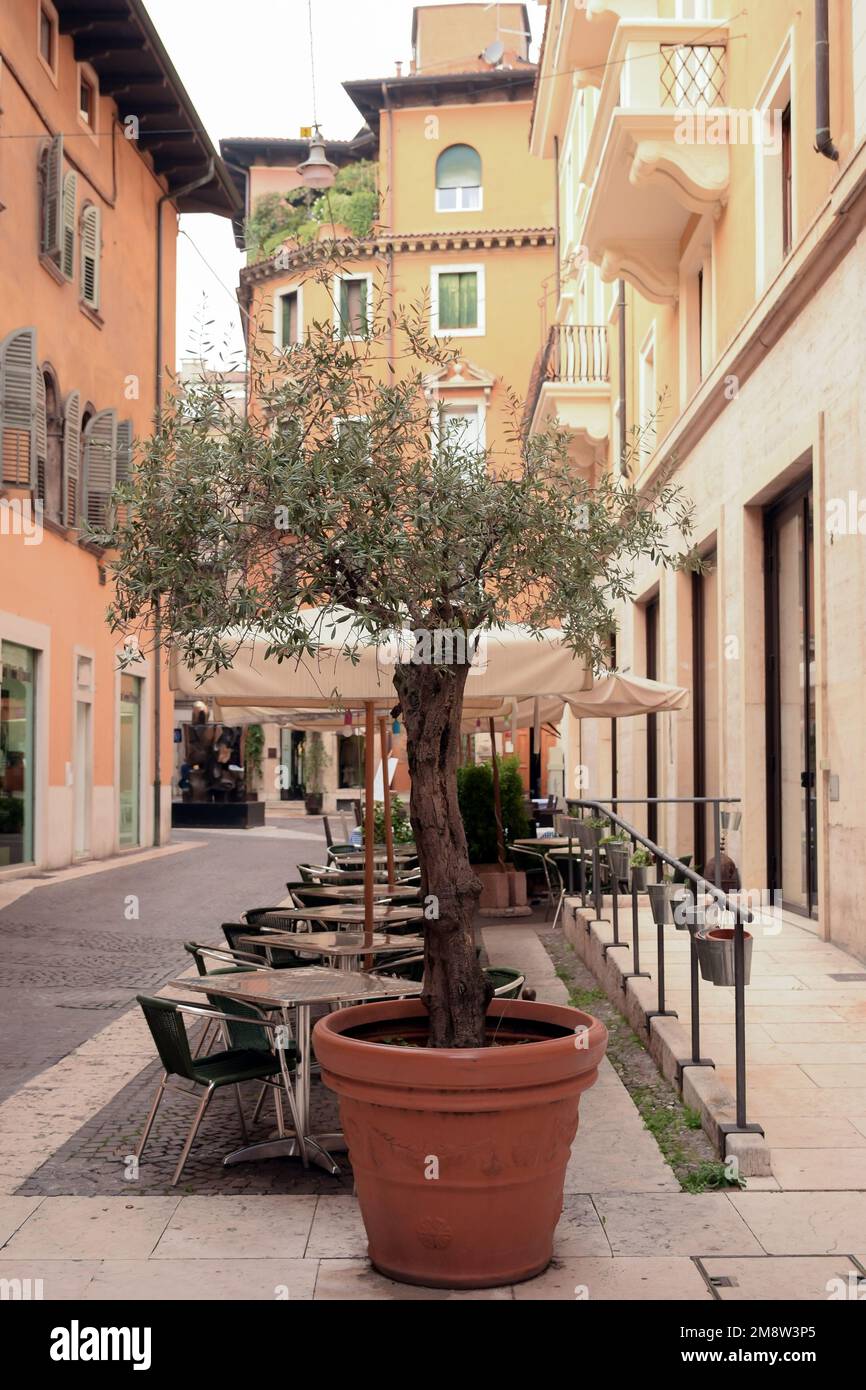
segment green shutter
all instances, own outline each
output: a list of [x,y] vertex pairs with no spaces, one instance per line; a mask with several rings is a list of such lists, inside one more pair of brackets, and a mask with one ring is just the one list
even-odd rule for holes
[[360,281],[360,323],[358,326],[359,333],[366,333],[368,324],[368,305],[367,301],[368,283],[366,278]]
[[341,332],[342,337],[348,336],[350,331],[349,322],[349,306],[348,281],[341,278],[340,285],[340,293],[339,308]]
[[468,272],[460,275],[459,328],[475,328],[478,324],[477,295],[477,276],[475,272]]
[[446,330],[459,327],[459,276],[454,273],[438,275],[438,325],[440,329]]

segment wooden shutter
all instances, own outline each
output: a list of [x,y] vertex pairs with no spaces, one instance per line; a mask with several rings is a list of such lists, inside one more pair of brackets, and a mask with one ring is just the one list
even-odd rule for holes
[[[132,476],[133,448],[133,442],[134,434],[132,421],[128,419],[120,422],[117,427],[117,434],[115,464],[115,484],[119,485],[130,481]],[[118,522],[125,524],[127,517],[127,507],[125,503],[117,507]]]
[[0,344],[0,455],[2,463],[0,482],[34,489],[38,483],[36,432],[37,428],[36,331],[33,327],[11,332]]
[[455,273],[439,274],[438,281],[438,326],[441,331],[459,327],[459,276]]
[[61,255],[61,207],[63,180],[63,135],[56,135],[43,150],[41,157],[41,253],[59,264]]
[[81,297],[85,304],[98,311],[100,299],[101,216],[100,209],[95,205],[91,204],[85,208],[82,215],[81,236]]
[[81,409],[80,392],[73,391],[67,396],[63,413],[62,478],[62,518],[64,526],[75,527],[78,523],[78,496],[79,466],[81,451]]
[[44,502],[46,497],[45,490],[48,440],[47,431],[47,407],[45,379],[42,370],[36,369],[36,443],[37,477],[36,488],[38,497]]
[[339,312],[340,318],[341,336],[348,336],[350,333],[349,308],[349,282],[345,279],[340,279]]
[[68,171],[63,182],[62,217],[62,260],[61,267],[63,275],[70,281],[74,279],[75,265],[76,202],[77,194],[77,174],[73,171]]
[[109,504],[115,481],[117,445],[117,427],[116,412],[112,409],[98,412],[90,421],[85,429],[84,452],[84,493],[83,508],[88,524],[95,528],[104,528],[109,522]]

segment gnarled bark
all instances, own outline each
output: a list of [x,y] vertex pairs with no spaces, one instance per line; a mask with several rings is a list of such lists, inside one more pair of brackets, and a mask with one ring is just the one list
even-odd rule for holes
[[397,666],[394,678],[407,734],[408,765],[411,778],[410,817],[421,864],[422,892],[425,902],[432,896],[435,915],[425,922],[425,984],[422,999],[430,1015],[430,1045],[436,1047],[475,1047],[483,1045],[486,1008],[491,992],[476,957],[472,926],[480,884],[470,864],[457,793],[457,770],[460,753],[460,730],[467,665],[423,664]]

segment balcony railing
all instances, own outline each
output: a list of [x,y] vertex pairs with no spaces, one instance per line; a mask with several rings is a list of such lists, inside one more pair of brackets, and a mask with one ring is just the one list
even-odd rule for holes
[[536,361],[531,380],[527,403],[527,427],[533,419],[542,387],[545,383],[554,382],[566,385],[605,384],[609,382],[609,361],[608,330],[606,325],[586,325],[558,324],[551,327],[545,344]]
[[661,44],[660,49],[659,77],[662,108],[698,111],[724,105],[726,82],[726,48],[724,44]]

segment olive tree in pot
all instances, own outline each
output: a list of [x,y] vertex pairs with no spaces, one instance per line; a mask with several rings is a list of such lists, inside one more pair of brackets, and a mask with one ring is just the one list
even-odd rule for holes
[[274,661],[315,655],[315,637],[300,614],[312,605],[322,609],[321,641],[328,641],[328,614],[350,612],[369,641],[409,629],[417,639],[415,653],[394,669],[395,709],[405,727],[411,787],[410,818],[421,867],[422,896],[438,904],[437,916],[425,922],[425,974],[421,1000],[372,1004],[334,1012],[317,1024],[314,1042],[324,1081],[337,1091],[373,1263],[391,1276],[412,1282],[455,1287],[494,1285],[532,1276],[549,1262],[581,1092],[594,1082],[607,1039],[604,1025],[578,1010],[528,1001],[492,1000],[474,948],[473,918],[479,886],[469,859],[457,791],[462,711],[472,643],[455,641],[444,660],[416,659],[436,630],[467,637],[518,620],[536,632],[558,623],[568,644],[593,665],[606,662],[613,605],[632,596],[631,568],[639,555],[681,564],[671,551],[688,527],[688,508],[668,478],[638,490],[624,477],[589,480],[569,465],[569,434],[558,428],[527,438],[516,398],[511,400],[513,427],[495,458],[441,425],[430,390],[431,376],[457,359],[456,351],[428,335],[426,306],[398,307],[381,288],[367,333],[347,340],[336,339],[330,286],[344,261],[318,243],[306,303],[327,305],[299,343],[282,355],[252,353],[251,372],[258,409],[239,422],[217,383],[208,382],[167,406],[156,434],[141,444],[133,481],[120,490],[115,528],[101,539],[117,551],[111,621],[116,630],[145,629],[156,603],[178,658],[207,676],[229,666],[245,635],[266,632]]

